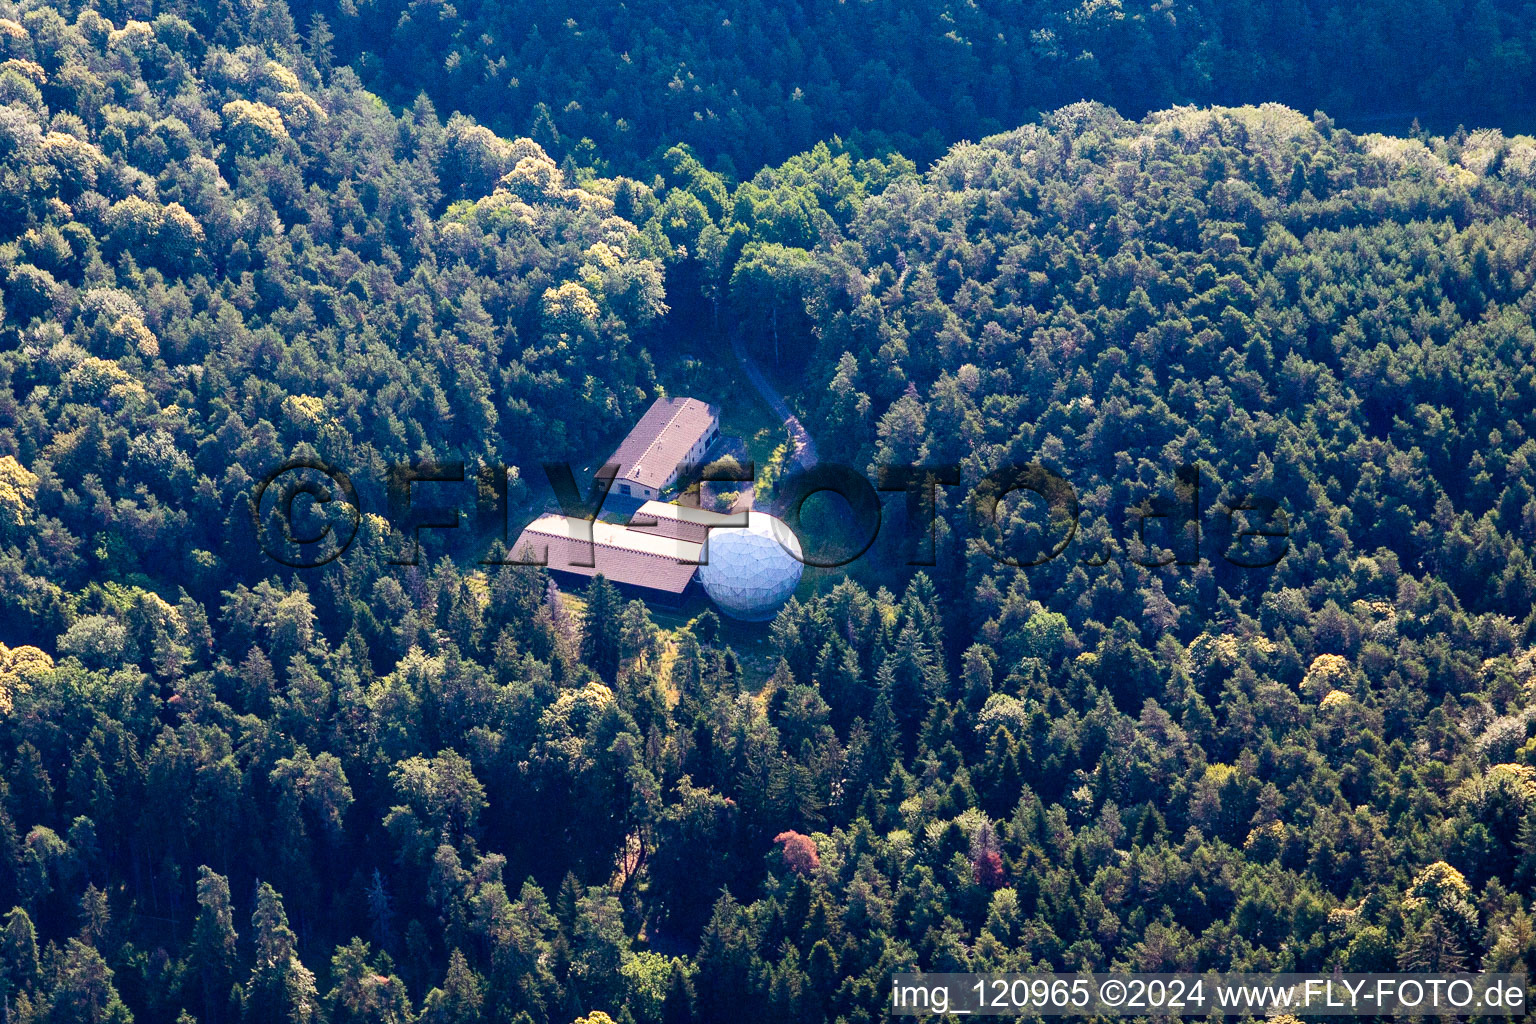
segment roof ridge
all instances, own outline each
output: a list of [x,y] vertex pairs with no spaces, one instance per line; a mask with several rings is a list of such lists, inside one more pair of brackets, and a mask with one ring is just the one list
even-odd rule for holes
[[[598,539],[595,530],[590,538],[578,538],[566,533],[539,527],[539,522],[546,517],[542,516],[525,527],[525,532],[531,532],[537,535],[575,543],[590,544],[597,547],[633,554],[645,555],[672,560],[673,554]],[[688,544],[698,548],[699,543],[680,538],[663,537],[655,534],[646,534],[639,530],[632,530],[627,526],[605,523],[600,520],[587,520],[593,524],[613,527],[614,532],[670,541],[676,544]],[[575,518],[546,512],[545,516],[558,521],[567,521]],[[687,554],[683,550],[674,554]]]
[[[659,489],[663,480],[680,466],[690,452],[678,449],[683,439],[691,444],[705,437],[705,422],[718,423],[718,410],[709,403],[691,396],[663,396],[657,398],[620,444],[613,456],[622,474],[617,479],[638,483],[643,487]],[[688,436],[688,428],[698,426],[697,437]],[[684,429],[684,434],[676,437],[670,434],[671,429]]]
[[635,464],[636,468],[642,465],[643,460],[648,456],[662,438],[662,433],[674,424],[688,402],[694,400],[690,398],[683,398],[677,406],[670,408],[670,414],[657,433],[646,447]]

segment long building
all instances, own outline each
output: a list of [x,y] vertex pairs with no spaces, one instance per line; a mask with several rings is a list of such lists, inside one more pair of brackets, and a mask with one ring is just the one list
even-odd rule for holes
[[700,462],[719,435],[719,409],[694,398],[658,398],[622,442],[609,461],[620,466],[612,491],[623,497],[653,500],[675,483],[683,466]]
[[[694,581],[702,549],[701,543],[629,529],[604,522],[546,513],[527,526],[519,536],[513,549],[515,558],[544,563],[554,575],[588,580],[600,574],[626,591],[652,599],[681,603]],[[589,526],[591,542],[586,541]]]

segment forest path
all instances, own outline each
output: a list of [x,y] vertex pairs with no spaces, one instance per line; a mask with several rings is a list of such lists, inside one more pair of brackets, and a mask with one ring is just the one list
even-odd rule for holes
[[732,350],[741,368],[763,399],[783,422],[790,434],[794,446],[793,460],[806,469],[815,466],[819,460],[814,440],[788,405],[784,398],[744,348],[739,337],[733,334],[731,338]]

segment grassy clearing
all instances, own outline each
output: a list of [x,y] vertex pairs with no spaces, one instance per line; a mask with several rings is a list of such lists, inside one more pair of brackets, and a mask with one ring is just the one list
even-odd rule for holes
[[783,423],[763,401],[734,360],[715,353],[708,359],[687,355],[674,359],[660,374],[670,395],[689,395],[718,406],[721,410],[721,434],[740,437],[750,458],[760,466],[766,464],[776,446],[788,438]]
[[[720,615],[722,642],[734,650],[741,664],[744,688],[758,692],[772,674],[778,659],[772,648],[769,623],[742,623]],[[652,618],[659,628],[664,652],[660,660],[668,672],[662,681],[671,690],[670,668],[676,657],[676,633],[683,628],[695,629],[698,617],[710,607],[705,601],[696,606],[678,610],[652,608]]]
[[[772,646],[769,623],[742,623],[720,615],[722,642],[734,650],[741,665],[743,688],[755,693],[761,690],[773,673],[778,660]],[[672,682],[672,669],[677,657],[677,640],[679,631],[685,628],[696,629],[699,616],[712,607],[706,600],[695,599],[679,610],[648,605],[652,620],[658,628],[658,649],[654,656],[643,658],[631,667],[653,671],[666,693],[670,704],[675,704],[678,694]],[[559,599],[579,631],[588,603],[582,593],[559,589]],[[816,582],[804,580],[797,592],[803,599],[815,592]]]
[[[721,408],[721,434],[739,437],[760,472],[768,464],[775,449],[789,439],[783,423],[761,398],[733,359],[721,359],[717,352],[704,359],[703,354],[681,353],[658,367],[658,377],[667,395],[696,397]],[[742,667],[744,688],[759,692],[771,675],[778,660],[771,646],[769,624],[741,623],[721,615],[722,641],[734,650]],[[676,635],[680,629],[695,627],[698,616],[711,607],[707,600],[696,598],[679,610],[650,606],[651,616],[660,631],[657,655],[643,666],[653,670],[673,702],[677,696],[670,677],[677,655]],[[796,593],[803,601],[842,577],[843,571],[808,568]],[[586,480],[609,456],[622,437],[622,433],[610,444],[588,453],[573,468],[578,480]],[[543,480],[525,509],[525,514],[551,506],[554,497]],[[587,602],[578,594],[561,591],[561,598],[574,620],[579,623]],[[621,522],[627,517],[604,514],[603,519]]]

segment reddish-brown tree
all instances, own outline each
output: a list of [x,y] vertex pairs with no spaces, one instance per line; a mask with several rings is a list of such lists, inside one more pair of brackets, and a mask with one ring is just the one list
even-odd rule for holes
[[791,869],[802,875],[809,875],[819,869],[820,863],[816,846],[810,837],[794,831],[787,831],[776,835],[774,842],[781,844],[784,860]]

